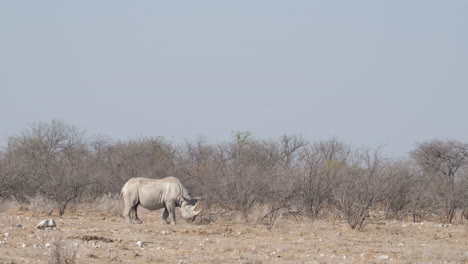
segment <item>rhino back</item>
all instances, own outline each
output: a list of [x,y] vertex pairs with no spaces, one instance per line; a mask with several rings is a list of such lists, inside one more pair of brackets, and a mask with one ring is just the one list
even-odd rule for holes
[[174,203],[179,206],[180,200],[182,196],[184,191],[182,186],[177,179],[172,177],[167,178],[159,179],[136,178],[138,193],[139,201],[142,206],[147,209],[152,210],[163,208],[166,203]]

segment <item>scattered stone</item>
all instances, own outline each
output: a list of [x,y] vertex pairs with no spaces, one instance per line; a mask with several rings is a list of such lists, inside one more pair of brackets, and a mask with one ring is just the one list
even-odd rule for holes
[[16,227],[22,229],[24,228],[22,224],[17,224]]
[[142,241],[139,241],[136,243],[140,248],[144,246],[146,244]]
[[50,243],[46,243],[45,246],[46,248],[50,248],[51,246],[51,244]]
[[22,246],[22,248],[26,248],[27,246],[27,245],[23,243]]
[[381,255],[376,257],[378,258],[376,259],[387,260],[389,259],[389,256],[387,255]]
[[44,229],[51,230],[56,227],[56,223],[54,219],[48,219],[40,222],[36,227],[38,229]]

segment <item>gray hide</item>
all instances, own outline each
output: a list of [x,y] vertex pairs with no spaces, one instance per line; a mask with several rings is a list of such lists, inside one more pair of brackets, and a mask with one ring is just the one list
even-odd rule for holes
[[[162,222],[166,224],[168,223],[168,216],[172,224],[176,224],[175,213],[175,207],[180,207],[182,217],[188,220],[194,220],[195,218],[201,211],[195,211],[196,204],[197,200],[192,198],[186,189],[184,188],[179,180],[173,177],[169,177],[161,179],[155,179],[143,178],[132,178],[125,183],[121,191],[121,195],[123,198],[125,207],[123,215],[129,223],[141,223],[141,221],[138,217],[137,210],[138,204],[149,210],[165,209],[162,218]],[[130,215],[133,211],[134,220],[133,221]]]

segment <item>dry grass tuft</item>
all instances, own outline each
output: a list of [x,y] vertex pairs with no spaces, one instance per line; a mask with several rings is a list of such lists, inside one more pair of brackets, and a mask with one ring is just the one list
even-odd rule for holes
[[47,263],[52,264],[75,264],[76,262],[76,249],[73,248],[69,245],[64,245],[63,241],[60,239],[56,239],[52,244],[52,246],[50,252],[48,256]]
[[55,208],[57,207],[55,202],[45,197],[40,195],[37,195],[33,197],[27,197],[27,204],[23,205],[27,210],[33,212],[33,215],[42,214],[44,214],[51,215]]
[[106,194],[101,197],[97,199],[96,199],[95,203],[96,205],[96,209],[105,212],[106,214],[115,215],[120,215],[123,209],[122,202],[118,195]]

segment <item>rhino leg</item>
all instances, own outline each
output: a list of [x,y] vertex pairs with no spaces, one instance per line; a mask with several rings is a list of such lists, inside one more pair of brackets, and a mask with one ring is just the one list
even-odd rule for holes
[[138,205],[135,205],[132,209],[134,213],[135,220],[132,222],[136,224],[140,224],[143,222],[139,219],[138,215],[137,210]]
[[133,223],[131,215],[132,213],[136,220],[135,223],[141,222],[138,218],[136,210],[136,206],[137,207],[139,202],[137,196],[138,195],[132,195],[132,193],[126,192],[123,194],[124,198],[124,204],[125,206],[123,214],[124,218],[126,219],[128,223]]
[[132,223],[130,215],[132,208],[132,207],[126,204],[124,210],[123,215],[125,219],[126,219],[128,223]]
[[165,209],[162,216],[162,223],[164,224],[168,224],[167,219],[169,215],[168,209],[166,207]]
[[175,203],[173,202],[169,204],[166,204],[166,207],[168,211],[170,220],[172,225],[175,225],[176,224],[175,209]]

